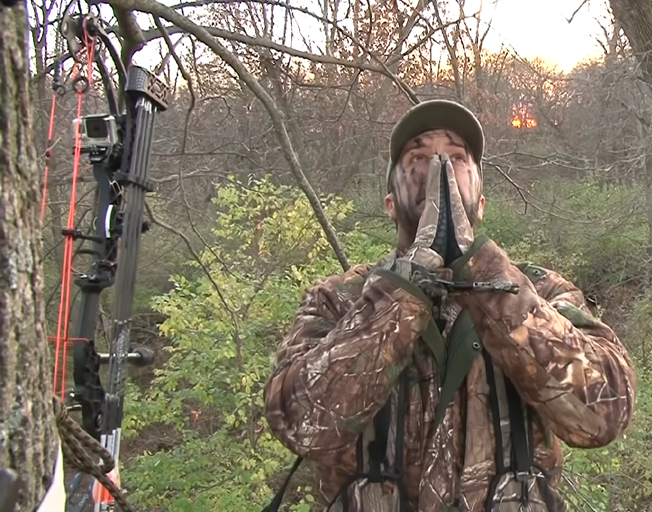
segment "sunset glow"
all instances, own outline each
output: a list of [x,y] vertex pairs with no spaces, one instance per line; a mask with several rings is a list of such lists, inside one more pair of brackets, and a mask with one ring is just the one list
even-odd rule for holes
[[537,127],[537,123],[536,119],[531,112],[529,106],[522,103],[518,103],[512,107],[512,118],[511,123],[512,127],[519,129],[523,128],[527,129],[531,129]]

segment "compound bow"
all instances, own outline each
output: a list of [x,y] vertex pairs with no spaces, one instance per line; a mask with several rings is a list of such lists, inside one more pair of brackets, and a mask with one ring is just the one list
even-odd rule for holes
[[[54,390],[71,410],[80,410],[83,429],[102,444],[117,463],[110,477],[119,486],[117,470],[127,370],[127,363],[143,366],[153,363],[153,353],[150,349],[130,347],[131,324],[140,240],[148,225],[143,221],[145,193],[152,190],[147,179],[156,113],[169,107],[170,89],[143,67],[131,66],[126,70],[99,19],[91,14],[72,16],[68,12],[72,1],[64,13],[60,28],[74,62],[72,86],[78,97],[78,112],[73,124],[75,135],[72,194],[67,228],[62,231],[65,240],[59,323],[56,336],[55,375]],[[81,154],[88,157],[97,184],[94,225],[90,232],[83,232],[74,225],[77,176]],[[92,262],[87,273],[74,277],[81,296],[73,337],[68,337],[73,248],[73,241],[92,242],[92,249],[78,248],[74,253],[91,255]],[[95,340],[101,292],[116,284],[115,309],[108,353],[97,353]],[[94,67],[99,71],[109,107],[109,114],[81,116],[82,96],[91,87]],[[68,510],[79,512],[93,499],[96,512],[113,510],[113,499],[104,487],[97,485],[74,507],[71,498],[83,476],[79,474],[74,478],[68,497]],[[61,61],[55,63],[50,135],[46,155],[46,174],[43,197],[45,202],[47,187],[47,164],[50,158],[56,98],[67,92],[61,78]],[[108,52],[117,72],[120,89],[124,95],[125,111],[121,112],[109,72],[103,58],[102,48]],[[65,361],[68,342],[73,346],[74,391],[65,390]],[[108,364],[108,376],[106,390],[100,380],[100,367]]]

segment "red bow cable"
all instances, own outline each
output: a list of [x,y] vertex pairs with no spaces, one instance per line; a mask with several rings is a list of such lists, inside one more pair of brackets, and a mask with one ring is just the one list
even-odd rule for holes
[[[70,199],[67,227],[64,233],[65,238],[60,302],[58,315],[54,372],[54,394],[60,393],[60,398],[65,404],[65,384],[67,347],[69,340],[70,291],[72,278],[72,262],[73,256],[74,228],[77,188],[77,181],[81,156],[81,141],[80,124],[75,122],[75,139],[72,178],[72,189]],[[92,83],[93,73],[93,62],[95,50],[95,38],[89,36],[86,25],[88,19],[84,17],[83,26],[84,49],[80,50],[79,54],[86,53],[87,78],[80,74],[81,63],[76,58],[72,73],[73,82],[77,95],[77,120],[81,117],[83,94],[88,90]],[[49,158],[51,140],[53,131],[55,98],[53,97],[48,146],[45,158]],[[42,210],[42,218],[45,206],[45,188],[47,184],[47,178],[48,166],[46,166]],[[61,352],[62,353],[61,373],[59,373]],[[60,380],[60,388],[57,384]]]

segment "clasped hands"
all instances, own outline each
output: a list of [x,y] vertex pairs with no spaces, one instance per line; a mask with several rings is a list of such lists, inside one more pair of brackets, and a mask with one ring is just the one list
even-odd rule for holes
[[426,187],[425,206],[419,222],[415,239],[412,245],[402,259],[410,261],[424,267],[429,271],[433,272],[447,267],[465,253],[473,243],[474,239],[473,229],[466,213],[455,177],[455,172],[451,162],[447,155],[435,155],[431,158]]
[[453,264],[468,252],[474,244],[474,235],[472,225],[467,215],[455,177],[455,170],[446,154],[433,156],[430,162],[426,188],[425,205],[421,215],[414,241],[404,256],[396,259],[393,268],[395,273],[416,285],[434,302],[441,305],[449,292],[457,292],[480,291],[519,294],[519,284],[509,281],[485,281],[479,282],[451,281],[454,274],[452,268]]

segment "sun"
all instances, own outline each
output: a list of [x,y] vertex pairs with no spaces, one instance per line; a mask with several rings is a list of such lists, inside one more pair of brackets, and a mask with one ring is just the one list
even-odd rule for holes
[[531,111],[531,105],[522,102],[520,102],[512,106],[512,112],[511,127],[518,129],[531,129],[537,127],[537,121]]

